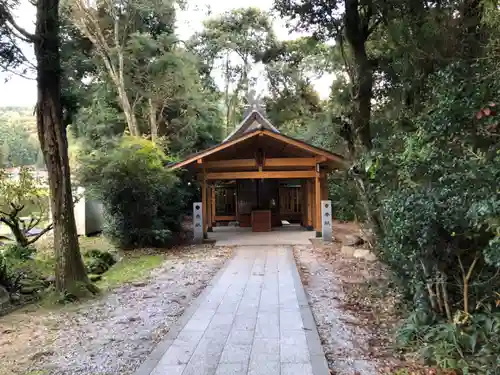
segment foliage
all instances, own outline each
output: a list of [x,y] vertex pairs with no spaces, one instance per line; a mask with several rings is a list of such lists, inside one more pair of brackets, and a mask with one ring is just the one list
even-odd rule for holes
[[9,244],[11,245],[7,245],[3,252],[4,257],[9,258],[11,258],[21,260],[26,260],[31,259],[36,252],[36,248],[32,246],[21,246],[18,244]]
[[260,60],[265,51],[273,46],[277,42],[272,27],[270,15],[254,7],[248,8],[237,8],[217,16],[211,17],[204,22],[204,29],[192,37],[189,43],[191,49],[200,57],[202,69],[207,73],[215,75],[219,73],[223,82],[223,95],[225,118],[225,135],[229,134],[239,121],[245,101],[245,96],[253,86],[255,81],[254,63]]
[[9,293],[17,292],[20,288],[20,281],[23,274],[14,272],[9,265],[5,257],[0,252],[0,286],[4,287]]
[[[500,287],[500,281],[496,275],[499,264],[498,259],[497,220],[499,214],[500,196],[496,187],[500,174],[500,158],[496,147],[495,130],[491,131],[491,124],[496,125],[496,119],[492,117],[477,120],[475,113],[491,99],[490,93],[497,86],[489,80],[481,80],[485,66],[465,67],[458,65],[434,75],[433,88],[426,103],[427,111],[415,119],[413,125],[417,131],[395,135],[385,147],[390,147],[390,154],[382,150],[366,165],[381,196],[385,235],[380,242],[381,253],[396,273],[403,279],[409,294],[422,293],[422,289],[440,287],[448,296],[443,298],[427,296],[434,308],[450,306],[451,312],[441,311],[450,320],[456,308],[469,312],[495,302],[492,286]],[[472,83],[459,79],[464,73],[464,68],[477,79]],[[446,281],[456,277],[462,281],[457,284]]]
[[183,194],[177,178],[164,167],[168,161],[164,153],[150,141],[134,137],[125,136],[114,145],[108,148],[95,151],[88,155],[82,155],[81,162],[81,182],[91,190],[104,205],[107,225],[104,232],[120,247],[127,248],[139,246],[148,246],[159,247],[167,245],[173,238],[174,234],[180,230],[180,220],[184,207]]
[[[25,247],[35,242],[48,231],[53,228],[51,224],[46,225],[49,207],[49,202],[48,191],[44,184],[43,180],[37,176],[36,171],[29,168],[21,167],[17,176],[12,175],[5,170],[0,170],[0,222],[8,226],[19,246]],[[30,238],[28,236],[29,231],[42,224],[46,227],[34,236]]]
[[400,329],[397,338],[398,344],[403,347],[414,346],[420,353],[424,359],[432,363],[436,363],[441,369],[461,369],[463,374],[483,374],[492,375],[498,373],[498,354],[500,350],[500,313],[484,312],[473,315],[470,320],[464,323],[459,321],[444,323],[438,321],[421,310],[418,310],[411,315]]
[[116,263],[115,259],[109,252],[96,249],[91,249],[83,254],[85,265],[86,265],[87,273],[95,275],[100,275],[106,272],[112,266]]
[[[465,372],[483,374],[498,366],[498,351],[494,339],[483,335],[477,344],[477,349],[490,339],[492,356],[483,355],[490,365],[483,366],[480,355],[472,355],[466,347],[451,348],[454,339],[482,334],[490,325],[484,314],[496,319],[498,312],[499,268],[499,171],[497,103],[499,87],[492,75],[498,69],[494,62],[498,49],[498,9],[489,2],[475,1],[442,2],[357,0],[324,2],[276,0],[275,7],[281,14],[289,17],[298,30],[311,32],[320,41],[335,40],[339,53],[333,54],[336,77],[330,99],[331,121],[315,123],[321,134],[332,134],[333,147],[340,136],[345,142],[345,152],[354,162],[349,172],[367,220],[377,237],[376,247],[380,258],[388,264],[413,308],[433,317],[423,332],[431,348],[426,354],[428,361]],[[349,198],[348,189],[339,193]],[[417,347],[424,343],[416,340]]]
[[363,212],[359,205],[357,193],[349,176],[344,172],[338,172],[331,175],[328,180],[329,194],[329,198],[332,202],[332,209],[333,217],[338,220],[347,221],[359,220],[363,218]]
[[36,125],[30,109],[26,108],[13,108],[5,107],[0,109],[0,166],[7,168],[25,166],[33,166],[44,167],[43,159],[39,158],[40,149],[36,133]]

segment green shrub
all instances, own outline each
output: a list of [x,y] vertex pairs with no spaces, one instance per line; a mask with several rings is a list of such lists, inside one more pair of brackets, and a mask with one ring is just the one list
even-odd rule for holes
[[343,221],[352,221],[356,219],[363,219],[363,211],[360,206],[357,192],[352,179],[350,179],[346,172],[337,172],[331,174],[328,181],[329,193],[329,198],[332,202],[332,214],[335,219]]
[[97,249],[92,249],[87,251],[84,255],[86,257],[96,258],[100,259],[109,266],[111,266],[115,264],[116,263],[115,259],[111,253],[106,251],[102,251]]
[[458,316],[455,322],[447,323],[438,321],[433,317],[422,311],[415,311],[406,321],[398,332],[397,339],[398,345],[404,348],[413,347],[418,350],[426,362],[434,364],[443,369],[460,369],[463,374],[480,374],[491,375],[498,374],[500,370],[500,313],[485,312],[472,315],[464,321],[460,321]]
[[104,233],[119,247],[123,248],[146,247],[159,247],[168,245],[173,238],[174,233],[180,231],[181,218],[185,205],[179,181],[175,175],[166,170],[167,159],[164,153],[151,142],[145,139],[125,136],[117,143],[102,150],[96,151],[88,156],[81,158],[82,167],[80,171],[82,183],[88,187],[103,204],[105,213],[105,226]]
[[[365,179],[370,182],[370,191],[375,193],[380,204],[374,208],[380,215],[382,228],[377,245],[379,258],[389,265],[406,297],[417,311],[402,329],[404,340],[400,340],[403,346],[425,347],[424,354],[430,363],[437,363],[440,367],[460,369],[463,373],[492,374],[494,368],[499,369],[498,322],[500,312],[497,293],[500,289],[500,191],[497,186],[500,179],[500,154],[496,129],[498,122],[498,116],[475,116],[486,106],[490,106],[500,89],[499,81],[485,78],[488,66],[461,66],[457,65],[434,74],[431,80],[429,93],[421,114],[411,117],[411,131],[398,131],[386,140],[378,140],[374,151],[366,156]],[[471,76],[471,80],[464,80],[463,76]]]
[[18,291],[21,287],[21,281],[23,274],[19,272],[14,271],[10,266],[6,258],[0,253],[0,286],[4,287],[9,293],[13,293]]
[[36,248],[32,246],[22,246],[16,243],[17,244],[11,244],[7,246],[3,253],[5,257],[10,258],[22,260],[26,260],[31,259],[36,252]]
[[95,275],[100,275],[104,273],[112,266],[116,263],[112,255],[108,252],[94,249],[87,251],[84,255],[84,262],[86,267],[87,273]]

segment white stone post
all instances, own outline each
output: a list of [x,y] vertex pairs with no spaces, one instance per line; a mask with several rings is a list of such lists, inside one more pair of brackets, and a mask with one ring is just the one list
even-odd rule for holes
[[201,202],[196,202],[194,203],[193,204],[193,239],[195,243],[203,243],[204,236],[203,229],[203,207]]
[[333,239],[333,228],[332,230],[333,224],[332,214],[331,201],[329,200],[321,201],[321,208],[322,230],[322,237],[323,241],[331,242]]

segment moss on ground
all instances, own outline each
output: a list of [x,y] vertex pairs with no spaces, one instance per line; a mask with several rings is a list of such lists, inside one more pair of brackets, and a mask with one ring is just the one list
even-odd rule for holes
[[102,279],[96,283],[99,288],[105,290],[124,284],[144,279],[152,270],[160,266],[164,262],[165,258],[163,255],[155,254],[142,254],[140,255],[132,255],[126,256],[118,263],[109,269],[106,273],[102,275]]

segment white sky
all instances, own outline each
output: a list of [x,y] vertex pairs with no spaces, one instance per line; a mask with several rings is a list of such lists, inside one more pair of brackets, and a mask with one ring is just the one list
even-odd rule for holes
[[[211,15],[215,15],[236,8],[253,6],[265,10],[270,10],[272,6],[272,0],[220,0],[216,1],[204,0],[188,0],[188,9],[182,12],[178,13],[178,33],[181,39],[187,38],[193,33],[202,29],[202,23],[206,16],[207,7],[210,3]],[[10,75],[4,72],[0,72],[0,106],[33,106],[36,102],[36,81],[19,77],[20,76]],[[16,13],[18,23],[29,31],[34,31],[35,8],[26,0],[21,0],[21,4]],[[331,76],[326,76],[314,81],[315,86],[321,97],[325,98],[328,97],[330,85],[332,81]],[[275,32],[279,39],[293,39],[299,34],[289,35],[282,19],[275,19]],[[23,50],[27,57],[33,59],[32,46],[26,46]],[[263,90],[266,82],[262,79],[258,79],[257,91]],[[257,68],[256,75],[260,73]]]

